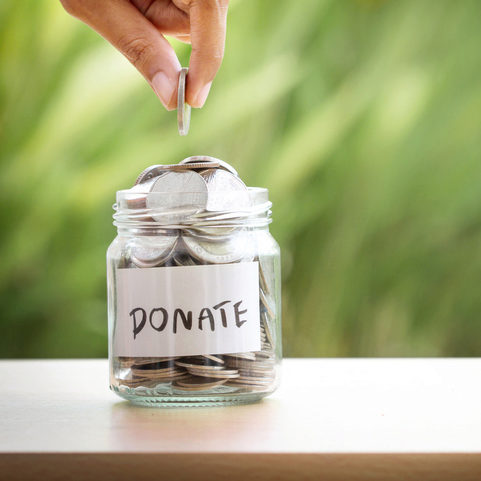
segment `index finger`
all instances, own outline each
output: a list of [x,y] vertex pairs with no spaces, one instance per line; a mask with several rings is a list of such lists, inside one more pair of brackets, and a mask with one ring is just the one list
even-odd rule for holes
[[213,80],[222,62],[224,51],[228,0],[198,0],[193,2],[190,11],[190,18],[192,51],[190,60],[186,94],[187,102],[193,107],[203,107]]

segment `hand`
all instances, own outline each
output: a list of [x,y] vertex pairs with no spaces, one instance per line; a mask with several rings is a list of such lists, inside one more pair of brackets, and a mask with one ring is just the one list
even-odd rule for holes
[[175,109],[177,102],[176,96],[180,64],[174,51],[163,35],[169,35],[192,45],[192,50],[187,81],[186,100],[193,107],[202,107],[206,100],[213,80],[222,62],[224,48],[228,0],[60,0],[67,12],[83,21],[98,32],[124,54],[147,80],[165,107],[169,110]]

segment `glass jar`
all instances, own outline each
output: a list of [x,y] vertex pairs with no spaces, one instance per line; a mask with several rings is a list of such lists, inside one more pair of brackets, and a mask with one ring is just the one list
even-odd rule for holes
[[[205,207],[204,192],[152,192],[141,184],[132,189],[117,192],[114,221],[119,233],[107,251],[110,388],[120,396],[137,404],[152,405],[196,405],[241,404],[255,401],[273,392],[278,385],[281,356],[280,249],[268,229],[271,212],[267,188],[246,188],[248,204],[239,201],[237,192],[212,192]],[[226,210],[226,198],[231,209]]]

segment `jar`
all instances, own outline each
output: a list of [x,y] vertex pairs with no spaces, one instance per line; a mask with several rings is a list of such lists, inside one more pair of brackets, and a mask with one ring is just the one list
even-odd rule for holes
[[211,160],[206,165],[187,159],[183,166],[153,166],[135,188],[117,192],[114,219],[118,232],[107,253],[110,388],[118,395],[137,404],[150,405],[221,405],[253,402],[273,392],[278,384],[281,355],[280,248],[269,232],[271,208],[267,189],[246,187],[228,164]]

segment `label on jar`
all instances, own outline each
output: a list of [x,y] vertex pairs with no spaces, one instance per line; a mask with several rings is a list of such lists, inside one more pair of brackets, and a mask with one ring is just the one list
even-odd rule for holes
[[259,271],[257,262],[241,262],[236,264],[166,267],[135,269],[118,269],[116,273],[116,321],[113,342],[113,348],[116,356],[142,357],[154,357],[236,353],[260,350],[259,287]]

